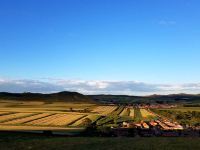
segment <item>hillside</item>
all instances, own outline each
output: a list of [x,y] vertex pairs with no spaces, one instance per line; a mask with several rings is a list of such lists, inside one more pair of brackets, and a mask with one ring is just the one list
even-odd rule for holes
[[164,102],[171,103],[200,103],[200,95],[184,94],[173,94],[169,95],[159,95],[141,96],[137,96],[119,95],[87,95],[96,101],[98,102],[109,103],[144,103],[166,103]]
[[79,93],[75,92],[71,92],[63,91],[65,92],[53,93],[49,94],[33,93],[12,93],[0,92],[0,100],[13,100],[30,101],[39,101],[56,102],[60,101],[65,102],[70,102],[87,103],[94,103],[94,101],[89,97]]
[[166,103],[164,102],[171,103],[200,103],[200,95],[181,94],[161,95],[140,96],[117,95],[84,95],[77,92],[73,92],[63,91],[63,92],[47,94],[37,93],[14,93],[0,92],[0,100],[12,100],[31,101],[35,101],[56,102],[60,101],[64,102],[68,102],[87,103],[94,103],[98,102],[103,103]]

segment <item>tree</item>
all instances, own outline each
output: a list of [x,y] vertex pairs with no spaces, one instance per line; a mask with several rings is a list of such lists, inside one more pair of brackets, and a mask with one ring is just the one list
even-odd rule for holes
[[73,112],[73,108],[70,108],[70,112]]

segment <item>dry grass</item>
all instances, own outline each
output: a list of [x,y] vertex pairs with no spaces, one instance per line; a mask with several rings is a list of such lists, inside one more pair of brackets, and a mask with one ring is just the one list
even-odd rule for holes
[[143,118],[147,118],[153,116],[151,117],[155,117],[155,114],[154,114],[149,111],[145,109],[140,109],[141,114]]
[[94,108],[92,112],[98,113],[103,115],[107,115],[111,113],[118,108],[116,107],[118,106],[99,106],[95,108]]
[[85,116],[85,117],[81,119],[76,121],[76,122],[71,125],[72,126],[81,126],[83,122],[83,120],[87,118],[91,120],[92,122],[92,123],[96,121],[100,116],[98,115],[89,115]]
[[129,115],[130,117],[134,117],[135,116],[135,112],[133,108],[130,109],[130,114]]
[[128,108],[124,108],[123,111],[118,115],[123,117],[124,116],[128,116],[129,115]]
[[38,114],[28,117],[21,118],[9,121],[2,123],[4,124],[8,124],[12,125],[21,124],[32,121],[33,120],[35,120],[41,118],[46,117],[50,115],[49,113],[41,113],[43,114]]
[[0,116],[0,121],[1,123],[7,121],[19,118],[29,116],[35,114],[33,113],[15,113],[11,114],[5,115]]
[[82,117],[83,115],[62,114],[57,114],[49,116],[48,116],[44,118],[35,120],[33,121],[31,121],[25,124],[29,125],[45,126],[66,126],[73,122],[74,121]]

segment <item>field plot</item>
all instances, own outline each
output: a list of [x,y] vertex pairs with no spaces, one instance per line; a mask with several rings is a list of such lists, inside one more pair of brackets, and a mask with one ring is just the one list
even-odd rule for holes
[[1,111],[18,112],[50,112],[55,113],[70,112],[74,111],[79,112],[87,110],[87,112],[89,112],[94,109],[93,108],[97,106],[96,104],[86,104],[74,103],[56,102],[46,102],[30,101],[26,102],[22,101],[9,101],[3,100],[5,101],[0,100],[0,109]]
[[13,114],[13,112],[0,112],[0,116],[11,114]]
[[124,106],[118,106],[120,107],[116,107],[118,108],[116,109],[111,113],[110,114],[110,115],[115,116],[117,115],[118,117],[120,114],[120,112],[121,114],[124,109]]
[[130,114],[129,115],[130,117],[134,117],[135,113],[133,108],[131,109],[130,110]]
[[123,111],[118,115],[121,116],[129,116],[130,112],[130,109],[128,108],[124,108]]
[[91,123],[93,123],[98,120],[101,116],[97,115],[90,115],[83,117],[83,118],[78,120],[70,126],[82,126],[84,119],[88,118],[89,119],[93,122]]
[[155,117],[157,116],[153,113],[152,113],[149,111],[145,109],[140,109],[141,114],[143,118],[148,118]]
[[200,107],[179,107],[175,108],[169,109],[164,108],[166,109],[162,108],[158,110],[169,110],[170,111],[171,110],[184,112],[191,111],[195,111],[200,112]]
[[61,133],[65,132],[69,132],[71,131],[76,132],[80,132],[84,130],[84,128],[67,127],[58,127],[44,126],[46,127],[42,126],[24,126],[8,125],[0,125],[0,130],[3,131],[60,131]]
[[37,114],[30,116],[21,118],[12,120],[10,121],[5,122],[2,124],[16,125],[23,124],[34,120],[49,116],[51,114],[49,113],[39,113],[41,114]]
[[139,122],[143,120],[143,118],[141,114],[141,112],[139,108],[135,108],[134,111],[134,119],[137,121],[135,122]]
[[68,114],[53,114],[55,115],[48,116],[41,119],[36,119],[38,120],[31,121],[25,124],[28,124],[26,125],[41,126],[66,126],[71,124],[75,121],[85,116],[83,115],[76,115],[70,114],[72,115]]
[[5,121],[10,121],[16,119],[25,117],[34,115],[36,113],[11,113],[13,114],[9,114],[0,116],[0,123],[7,122]]
[[107,115],[111,113],[117,109],[119,107],[115,106],[99,106],[95,108],[94,108],[92,112],[94,113],[98,113],[103,115]]

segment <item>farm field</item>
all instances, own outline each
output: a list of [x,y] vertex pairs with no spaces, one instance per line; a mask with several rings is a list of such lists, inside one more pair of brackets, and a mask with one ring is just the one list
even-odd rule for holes
[[131,110],[130,108],[130,112],[129,116],[134,118],[135,114],[135,110],[132,108]]
[[121,113],[118,115],[123,117],[124,116],[129,116],[130,114],[130,109],[125,107]]
[[68,129],[75,128],[79,129],[85,126],[84,121],[88,119],[91,120],[91,123],[95,123],[98,119],[114,113],[117,115],[121,114],[123,111],[123,115],[129,115],[127,109],[124,109],[124,107],[112,106],[102,106],[94,104],[63,103],[61,102],[50,103],[36,102],[29,102],[31,103],[23,102],[19,102],[13,101],[9,102],[5,101],[1,101],[0,104],[1,109],[0,110],[0,130],[15,130],[13,129],[20,130],[42,130],[45,128],[50,130],[58,129],[63,130],[63,129],[67,130]]
[[68,132],[72,131],[73,132],[80,132],[84,130],[84,128],[68,127],[56,127],[46,126],[48,127],[40,126],[26,126],[20,125],[22,126],[12,125],[2,125],[1,123],[0,128],[0,130],[3,131],[53,131]]
[[147,119],[151,119],[156,117],[156,115],[148,110],[146,109],[140,109],[141,115],[144,120]]
[[13,111],[13,112],[17,111],[24,112],[32,112],[30,111],[39,112],[66,112],[71,111],[71,109],[75,111],[81,111],[89,109],[92,110],[94,106],[95,107],[97,106],[94,104],[87,104],[71,103],[57,102],[53,103],[35,102],[22,102],[4,101],[0,101],[0,110],[3,111]]
[[200,113],[200,107],[176,107],[178,108],[166,109],[158,109],[161,110],[172,110],[185,112],[190,111],[199,111]]
[[164,117],[167,118],[169,118],[176,121],[185,126],[190,126],[194,128],[199,128],[200,117],[200,113],[199,109],[196,109],[199,107],[177,107],[179,108],[165,109],[154,109],[153,111],[158,114],[159,114]]
[[93,115],[89,115],[82,118],[76,121],[72,124],[70,125],[72,126],[76,126],[74,127],[79,126],[77,127],[82,126],[83,126],[83,123],[84,119],[89,118],[92,122],[93,123],[97,121],[101,116],[99,115],[95,115],[91,114]]
[[97,113],[104,115],[107,115],[111,113],[119,107],[115,106],[99,106],[95,108],[94,108],[92,112]]
[[[88,127],[88,125],[95,125],[97,128],[107,126],[105,127],[120,128],[124,126],[122,125],[128,123],[133,127],[149,128],[149,126],[156,124],[160,125],[162,128],[166,126],[164,125],[169,122],[174,127],[167,127],[167,124],[165,129],[182,128],[176,123],[171,123],[174,122],[169,120],[171,119],[175,120],[175,117],[179,115],[178,112],[176,116],[167,116],[169,112],[166,113],[157,108],[157,112],[152,111],[143,107],[138,107],[118,105],[105,105],[89,104],[67,103],[57,102],[53,103],[31,102],[28,105],[27,102],[11,102],[10,105],[5,101],[0,102],[2,109],[0,109],[0,130],[34,130],[50,130],[52,131],[57,130],[61,130],[66,131],[74,128],[78,130]],[[198,118],[192,118],[192,120],[196,125],[199,121]],[[181,108],[174,108],[169,111],[173,111]],[[199,116],[196,113],[191,115]],[[30,108],[32,104],[34,107]],[[4,107],[1,105],[3,103]],[[181,123],[185,120],[183,119]],[[160,115],[164,117],[160,117]]]
[[135,121],[139,122],[142,121],[143,117],[142,116],[139,108],[135,108],[137,109],[134,109],[134,117]]

